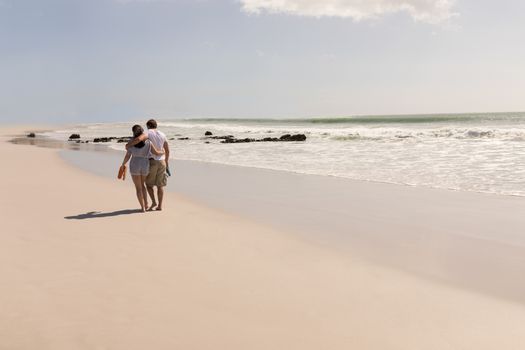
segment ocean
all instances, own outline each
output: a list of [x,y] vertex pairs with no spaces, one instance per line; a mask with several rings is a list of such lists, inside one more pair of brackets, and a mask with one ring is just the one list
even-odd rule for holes
[[[243,119],[213,118],[159,119],[159,128],[168,136],[173,158],[286,171],[327,176],[334,176],[359,180],[508,195],[525,196],[525,113],[490,113],[486,114],[460,114],[365,116],[329,118],[275,119]],[[107,136],[130,136],[133,122],[125,123],[81,124],[65,129],[48,132],[44,135],[65,141],[71,133],[79,133],[84,140]],[[301,133],[307,136],[306,142],[261,142],[224,144],[217,140],[204,138],[207,130],[215,136],[233,135],[237,138],[262,138]],[[123,144],[108,143],[107,147],[124,151]],[[178,140],[186,137],[190,140]],[[144,124],[145,120],[136,123]]]

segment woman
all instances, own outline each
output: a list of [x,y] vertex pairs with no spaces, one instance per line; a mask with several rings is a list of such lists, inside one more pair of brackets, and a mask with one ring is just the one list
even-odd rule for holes
[[[136,189],[136,194],[142,210],[144,213],[148,206],[147,191],[145,185],[145,181],[149,171],[149,164],[150,152],[155,155],[161,156],[165,152],[157,150],[153,144],[148,140],[139,143],[134,146],[129,148],[124,158],[122,165],[126,165],[129,160],[131,159],[129,170]],[[143,134],[144,132],[143,128],[139,125],[135,125],[132,127],[133,137],[137,137]]]

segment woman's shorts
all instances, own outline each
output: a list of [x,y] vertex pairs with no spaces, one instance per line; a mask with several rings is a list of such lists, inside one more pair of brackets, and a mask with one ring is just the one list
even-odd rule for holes
[[132,157],[129,170],[131,175],[139,175],[146,176],[148,175],[150,170],[149,159],[147,158],[136,157]]

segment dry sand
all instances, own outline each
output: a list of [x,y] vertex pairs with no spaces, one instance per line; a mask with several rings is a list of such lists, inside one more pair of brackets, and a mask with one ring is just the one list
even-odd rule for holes
[[[371,264],[347,254],[302,240],[296,236],[223,212],[209,209],[170,192],[164,213],[126,213],[137,206],[132,184],[95,176],[68,165],[58,156],[56,150],[9,144],[0,139],[0,157],[4,163],[0,177],[1,204],[0,263],[0,349],[371,349],[525,349],[525,310],[524,305],[423,279],[388,267]],[[389,221],[384,221],[382,229],[390,231]],[[3,135],[19,131],[12,129],[3,129]]]

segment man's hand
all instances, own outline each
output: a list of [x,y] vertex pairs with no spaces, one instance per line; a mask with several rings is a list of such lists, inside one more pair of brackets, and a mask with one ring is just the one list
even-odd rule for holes
[[125,147],[127,151],[130,147],[132,147],[139,143],[148,139],[148,137],[147,133],[144,133],[140,135],[139,136],[132,139],[127,143]]

